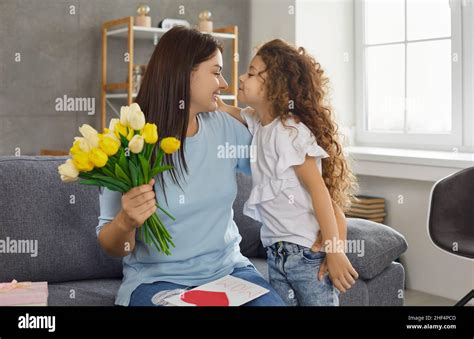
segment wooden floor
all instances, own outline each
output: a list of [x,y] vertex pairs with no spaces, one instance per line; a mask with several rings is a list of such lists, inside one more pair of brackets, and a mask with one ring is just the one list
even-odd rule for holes
[[[404,302],[404,306],[453,306],[457,301],[442,297],[433,295],[423,292],[415,290],[407,289],[404,294],[405,299]],[[470,306],[474,306],[474,300],[468,305]],[[461,299],[461,295],[459,299]]]

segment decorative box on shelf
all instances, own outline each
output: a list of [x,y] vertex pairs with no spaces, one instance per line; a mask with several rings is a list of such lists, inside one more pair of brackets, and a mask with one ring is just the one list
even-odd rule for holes
[[47,306],[48,292],[48,287],[47,282],[18,282],[14,279],[11,283],[0,283],[0,306]]

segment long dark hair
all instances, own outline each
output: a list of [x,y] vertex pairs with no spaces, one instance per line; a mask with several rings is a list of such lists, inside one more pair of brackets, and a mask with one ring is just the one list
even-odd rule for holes
[[[186,135],[189,121],[190,93],[190,84],[191,72],[197,68],[199,64],[211,58],[219,49],[222,53],[222,45],[211,35],[201,33],[194,29],[178,26],[171,29],[161,37],[149,61],[136,101],[140,106],[146,117],[146,121],[157,124],[158,130],[159,142],[166,137],[175,137],[182,141],[181,147],[177,153],[177,168],[173,160],[173,155],[165,155],[163,159],[164,164],[175,166],[170,172],[173,182],[182,189],[178,179],[178,173],[184,179],[183,170],[188,174],[188,169],[184,155]],[[163,191],[167,203],[163,173],[160,173],[158,180]],[[156,158],[153,154],[152,161]]]

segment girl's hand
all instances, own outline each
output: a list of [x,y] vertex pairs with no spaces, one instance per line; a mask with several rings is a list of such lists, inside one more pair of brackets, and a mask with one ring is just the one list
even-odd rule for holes
[[325,257],[321,265],[320,266],[318,274],[318,280],[321,281],[324,277],[324,275],[328,272],[326,259],[328,259]]
[[127,230],[125,231],[130,231],[143,225],[143,223],[157,210],[156,203],[155,193],[153,190],[153,186],[155,182],[155,179],[151,179],[149,183],[140,186],[134,187],[126,193],[122,195],[122,208],[120,212],[122,214]]
[[228,112],[228,105],[224,103],[224,102],[219,95],[218,97],[217,95],[217,101],[218,109],[225,112]]
[[322,235],[321,231],[318,231],[318,235],[316,240],[312,246],[311,249],[313,252],[317,252],[321,251],[322,245]]
[[340,292],[345,293],[349,289],[355,284],[355,280],[358,279],[358,274],[355,270],[344,252],[328,252],[324,261],[320,268],[319,279],[321,280],[322,276],[321,274],[321,270],[326,270],[326,265],[329,272],[329,276],[333,284]]

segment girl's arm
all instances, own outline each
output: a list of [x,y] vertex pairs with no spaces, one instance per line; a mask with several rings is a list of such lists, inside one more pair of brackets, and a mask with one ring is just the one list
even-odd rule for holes
[[[339,236],[340,240],[345,241],[346,241],[347,237],[347,221],[343,212],[341,208],[333,201],[332,202],[333,208],[334,208],[337,226]],[[323,246],[321,231],[319,230],[316,241],[314,243],[311,248],[314,252],[316,252],[320,251]]]
[[347,221],[345,217],[344,213],[340,207],[333,201],[332,202],[335,213],[336,219],[339,235],[340,240],[346,241],[347,237]]
[[242,123],[246,125],[245,121],[240,114],[241,108],[234,106],[228,105],[225,103],[223,101],[219,96],[217,100],[218,106],[220,110],[229,114],[233,117],[238,120]]
[[[338,230],[335,212],[333,208],[333,203],[316,163],[312,157],[307,156],[303,164],[294,166],[297,175],[300,181],[310,194],[312,201],[315,214],[321,230],[323,243],[325,245],[330,244],[337,248],[341,238]],[[355,282],[358,276],[344,252],[333,252],[329,251],[326,255],[327,264],[331,280],[336,288],[343,292],[350,288]]]

